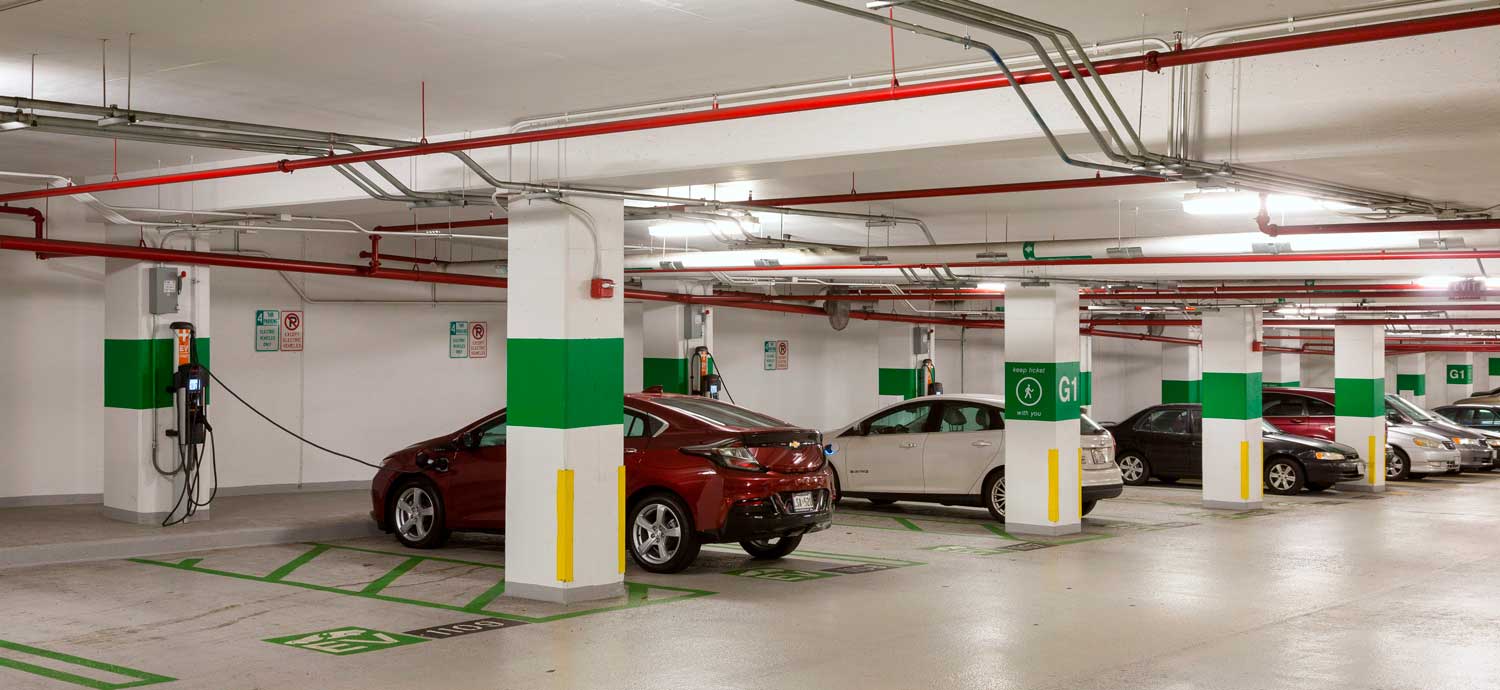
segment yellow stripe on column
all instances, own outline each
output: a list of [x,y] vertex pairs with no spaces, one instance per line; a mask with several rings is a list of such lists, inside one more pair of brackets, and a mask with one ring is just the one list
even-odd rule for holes
[[1080,446],[1078,454],[1078,508],[1080,521],[1083,516],[1083,501],[1082,497],[1083,481],[1083,450]]
[[622,465],[617,469],[618,526],[618,572],[622,574],[626,571],[626,467]]
[[1048,520],[1055,523],[1059,521],[1059,450],[1054,448],[1048,450]]
[[557,490],[557,535],[556,544],[557,554],[556,577],[559,582],[573,582],[574,550],[574,470],[563,469],[558,471]]
[[1250,495],[1249,460],[1250,458],[1248,441],[1240,441],[1240,495],[1242,500],[1248,501]]
[[1375,485],[1377,482],[1376,474],[1377,468],[1377,438],[1374,434],[1368,437],[1368,463],[1367,480],[1370,485]]

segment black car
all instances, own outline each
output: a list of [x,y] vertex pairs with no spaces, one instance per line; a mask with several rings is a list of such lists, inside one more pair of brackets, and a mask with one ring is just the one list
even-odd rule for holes
[[[1117,458],[1125,485],[1143,485],[1153,476],[1167,484],[1182,478],[1202,478],[1202,425],[1201,404],[1169,404],[1149,407],[1116,424],[1105,426],[1116,438]],[[1328,489],[1338,482],[1356,480],[1363,477],[1363,465],[1356,450],[1348,446],[1319,439],[1283,433],[1273,425],[1263,421],[1265,492],[1282,495],[1296,494],[1304,489],[1315,492]]]

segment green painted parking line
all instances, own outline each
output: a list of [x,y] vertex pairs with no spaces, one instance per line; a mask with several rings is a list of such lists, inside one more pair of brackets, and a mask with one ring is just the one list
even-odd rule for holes
[[784,582],[801,582],[836,577],[834,574],[772,567],[763,567],[729,571],[724,574],[735,576]]
[[[561,613],[547,616],[528,616],[487,609],[503,591],[503,580],[464,606],[386,594],[376,591],[353,590],[281,578],[273,580],[269,577],[204,567],[198,564],[204,559],[197,558],[171,562],[132,557],[129,562],[266,584],[294,587],[308,590],[464,613],[479,613],[502,619],[531,623],[542,623],[613,611],[672,602],[713,595],[712,591],[662,585],[625,582],[627,600],[622,604]],[[322,551],[343,550],[394,556],[410,559],[364,589],[369,589],[382,580],[390,580],[381,585],[381,590],[397,577],[423,561],[458,564],[503,571],[504,567],[498,564],[439,557],[420,556],[374,549],[322,544],[311,544],[315,547],[325,547]],[[672,592],[675,596],[653,599],[650,595],[654,591]]]
[[363,594],[377,594],[394,582],[403,575],[422,563],[424,559],[420,557],[412,557],[401,563],[381,577],[367,585],[361,590]]
[[894,517],[893,520],[907,529],[911,531],[916,531],[920,532],[924,530],[909,519]]
[[[300,567],[313,560],[331,548],[326,545],[316,545],[311,549],[274,570],[265,577],[269,581],[280,581]],[[203,560],[199,559],[188,559],[195,565]]]
[[[897,567],[905,567],[927,565],[923,562],[877,556],[837,553],[799,549],[787,558],[793,559],[804,557],[816,560],[828,560]],[[705,544],[703,550],[731,553],[742,553],[741,549],[721,544]]]
[[69,665],[130,678],[125,682],[111,682],[16,659],[0,657],[0,668],[6,668],[96,690],[118,690],[175,681],[174,678],[34,647],[0,639],[0,649],[36,657]]

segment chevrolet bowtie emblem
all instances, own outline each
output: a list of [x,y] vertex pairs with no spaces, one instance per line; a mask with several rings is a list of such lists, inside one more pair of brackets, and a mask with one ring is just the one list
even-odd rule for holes
[[802,444],[797,441],[791,441],[788,445],[790,448],[795,449],[799,448]]

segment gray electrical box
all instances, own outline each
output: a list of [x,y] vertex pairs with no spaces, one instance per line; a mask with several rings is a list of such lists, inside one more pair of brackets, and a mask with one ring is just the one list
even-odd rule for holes
[[684,338],[688,340],[693,340],[702,339],[704,335],[707,317],[703,309],[699,307],[690,306],[686,308],[686,315],[684,333]]
[[172,314],[178,312],[178,299],[182,284],[177,269],[168,267],[154,267],[149,270],[150,281],[149,302],[149,309],[151,314]]
[[912,333],[913,355],[926,355],[930,353],[930,340],[928,337],[928,328],[919,326],[912,329]]

